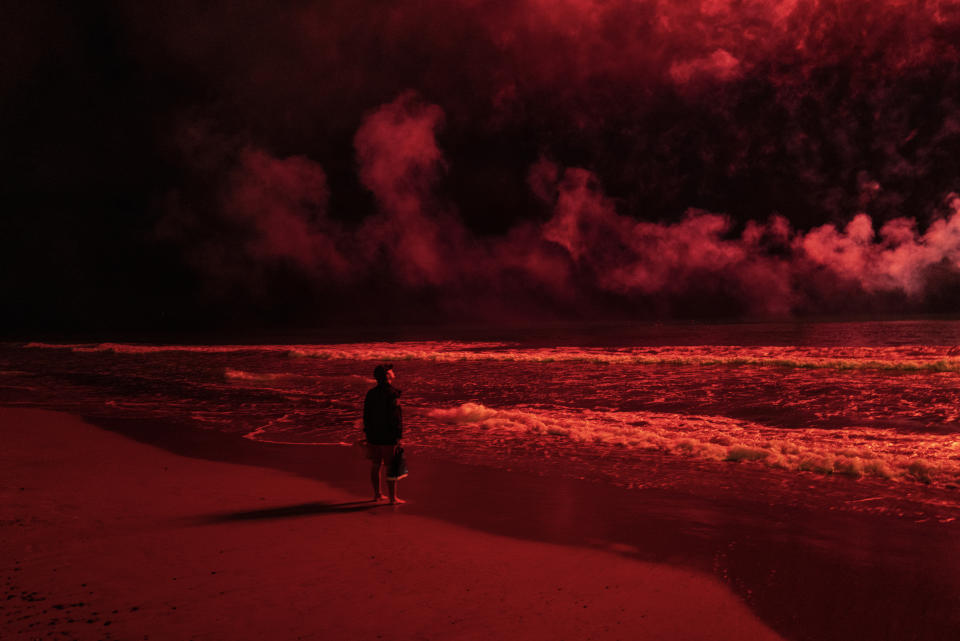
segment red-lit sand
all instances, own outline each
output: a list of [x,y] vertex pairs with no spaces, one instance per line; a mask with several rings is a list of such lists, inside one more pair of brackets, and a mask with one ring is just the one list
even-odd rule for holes
[[[183,457],[100,429],[71,416],[53,412],[0,408],[0,461],[3,600],[0,604],[0,638],[235,639],[497,639],[779,639],[717,579],[691,570],[632,560],[611,552],[526,541],[480,532],[411,513],[407,505],[370,507],[365,498],[314,480],[270,469]],[[518,507],[512,518],[529,517]],[[451,495],[463,491],[451,484]]]

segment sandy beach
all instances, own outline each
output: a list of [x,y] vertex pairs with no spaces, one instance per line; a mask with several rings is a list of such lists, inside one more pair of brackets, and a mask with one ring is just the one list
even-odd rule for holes
[[[5,639],[61,638],[92,639],[461,639],[484,638],[581,639],[780,639],[717,579],[692,569],[628,559],[621,552],[530,541],[478,531],[418,514],[417,497],[404,507],[373,506],[364,495],[283,471],[185,457],[105,431],[64,413],[2,408],[0,414],[2,429],[2,567],[4,587],[1,636]],[[469,502],[469,493],[454,485],[443,489],[453,501]],[[354,461],[358,477],[363,478],[363,463]]]
[[766,488],[743,467],[726,477],[742,485],[737,501],[702,491],[632,491],[596,484],[412,457],[413,474],[400,485],[407,504],[395,507],[370,503],[365,463],[347,448],[270,445],[210,431],[177,429],[144,421],[98,419],[95,425],[65,413],[0,407],[3,445],[0,454],[3,594],[0,637],[102,639],[456,639],[465,638],[584,639],[947,639],[960,627],[956,523],[836,510],[825,482],[821,510],[775,502],[793,491],[786,487]]

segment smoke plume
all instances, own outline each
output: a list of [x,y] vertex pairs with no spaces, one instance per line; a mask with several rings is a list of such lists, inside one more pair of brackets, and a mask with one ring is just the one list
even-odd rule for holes
[[960,197],[950,194],[924,230],[914,218],[896,217],[876,228],[868,213],[855,212],[844,225],[826,224],[798,231],[780,214],[739,224],[729,215],[689,207],[677,222],[645,222],[618,211],[618,202],[604,192],[600,177],[585,168],[563,167],[543,156],[528,168],[527,186],[548,213],[540,222],[522,221],[501,235],[482,238],[472,234],[457,215],[455,203],[446,202],[435,192],[442,172],[458,170],[446,160],[436,138],[444,119],[443,110],[408,91],[366,115],[354,137],[358,174],[363,185],[374,195],[375,210],[354,225],[334,223],[327,214],[328,188],[323,168],[303,156],[280,159],[250,148],[242,148],[221,200],[225,215],[245,232],[247,257],[257,261],[284,261],[313,278],[318,290],[350,286],[362,290],[369,282],[384,281],[400,291],[430,292],[443,311],[482,317],[507,306],[497,297],[525,294],[560,306],[603,298],[645,316],[682,313],[769,318],[824,311],[852,311],[836,301],[851,301],[867,310],[894,303],[896,311],[923,309],[924,296],[944,278],[960,281]]
[[[373,0],[98,3],[96,11],[33,2],[3,27],[8,54],[0,65],[7,206],[21,222],[4,228],[7,274],[26,266],[43,275],[43,287],[0,282],[12,301],[33,291],[75,291],[84,300],[81,283],[117,282],[116,299],[147,291],[165,306],[282,309],[286,318],[329,319],[344,308],[369,309],[371,301],[415,318],[785,316],[793,314],[958,312],[957,194],[960,193],[960,4],[954,0],[426,0],[398,5]],[[47,268],[46,255],[71,255],[71,270]]]

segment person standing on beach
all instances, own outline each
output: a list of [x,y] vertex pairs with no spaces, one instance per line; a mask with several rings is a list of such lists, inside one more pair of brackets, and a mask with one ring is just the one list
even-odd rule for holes
[[[392,364],[377,365],[373,373],[378,384],[367,392],[364,403],[363,418],[364,431],[369,447],[371,462],[371,480],[374,492],[374,501],[382,500],[380,473],[381,467],[385,465],[388,469],[394,458],[398,444],[402,437],[402,416],[398,398],[401,392],[392,386],[395,376]],[[387,480],[389,499],[391,504],[404,503],[397,495],[397,481]]]

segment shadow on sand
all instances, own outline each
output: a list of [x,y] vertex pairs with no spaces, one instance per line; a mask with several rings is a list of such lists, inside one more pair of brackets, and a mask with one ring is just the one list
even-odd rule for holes
[[226,523],[233,522],[313,516],[327,514],[350,513],[364,511],[389,505],[387,503],[368,500],[337,503],[311,502],[300,504],[244,511],[228,512],[202,516],[190,519],[191,523],[195,525]]

